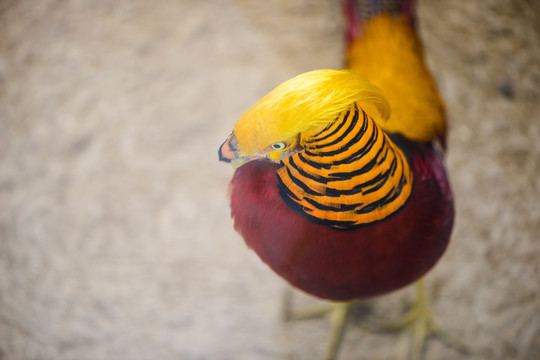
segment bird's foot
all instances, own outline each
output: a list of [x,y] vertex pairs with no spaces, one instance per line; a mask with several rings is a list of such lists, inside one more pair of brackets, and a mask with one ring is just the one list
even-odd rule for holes
[[386,332],[390,331],[392,332],[404,330],[404,335],[409,335],[405,339],[407,343],[401,342],[397,349],[402,358],[410,358],[414,360],[422,360],[426,343],[431,338],[437,338],[462,353],[468,352],[467,346],[462,341],[443,330],[436,322],[429,303],[425,288],[424,280],[420,280],[417,284],[417,288],[418,298],[411,308],[399,318],[391,322],[380,324],[373,324],[369,325],[369,329]]
[[[456,338],[445,331],[437,324],[430,306],[423,279],[416,284],[417,298],[409,310],[398,319],[385,323],[369,319],[369,315],[364,313],[364,320],[358,325],[365,330],[378,333],[385,332],[402,332],[403,336],[397,344],[395,357],[399,359],[405,359],[422,360],[427,340],[437,338],[462,353],[468,353],[468,348],[460,339]],[[356,309],[352,312],[356,312],[363,304],[365,313],[367,303],[360,301],[352,301],[340,303],[318,303],[310,306],[293,309],[291,305],[291,296],[285,296],[284,317],[285,321],[306,320],[325,316],[329,318],[331,327],[329,344],[325,355],[324,360],[336,360],[339,348],[343,340],[346,327],[352,308]]]

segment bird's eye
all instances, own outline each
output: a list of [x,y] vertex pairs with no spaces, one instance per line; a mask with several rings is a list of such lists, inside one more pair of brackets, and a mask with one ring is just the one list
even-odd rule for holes
[[285,149],[286,145],[284,142],[277,142],[279,143],[275,143],[271,145],[272,149],[277,150],[281,150]]

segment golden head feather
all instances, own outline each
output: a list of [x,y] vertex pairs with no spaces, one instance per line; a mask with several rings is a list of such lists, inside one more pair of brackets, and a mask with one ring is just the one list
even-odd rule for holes
[[373,105],[384,119],[390,118],[390,106],[381,90],[368,81],[365,77],[356,72],[348,70],[330,70],[326,69],[303,73],[281,84],[244,113],[234,126],[234,133],[238,142],[238,150],[242,156],[263,156],[272,144],[283,142],[289,146],[299,138],[302,142],[335,120],[337,116],[355,102]]

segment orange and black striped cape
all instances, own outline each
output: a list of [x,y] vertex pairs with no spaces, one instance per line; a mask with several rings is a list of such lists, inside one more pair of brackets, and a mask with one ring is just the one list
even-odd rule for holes
[[357,104],[351,104],[350,108],[344,112],[332,124],[305,142],[303,150],[283,160],[283,167],[277,171],[279,188],[282,198],[291,208],[314,222],[340,229],[347,230],[382,220],[401,208],[409,197],[412,185],[412,174],[404,154]]

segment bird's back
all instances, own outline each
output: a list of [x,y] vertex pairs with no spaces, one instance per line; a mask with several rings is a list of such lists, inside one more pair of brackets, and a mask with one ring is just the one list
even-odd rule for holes
[[392,133],[399,133],[412,140],[426,142],[438,140],[444,145],[446,133],[445,108],[432,76],[425,63],[422,48],[415,29],[409,16],[405,14],[391,14],[383,13],[364,20],[360,26],[358,22],[349,21],[348,27],[361,26],[360,30],[355,31],[346,55],[346,67],[364,74],[374,84],[382,90],[391,105],[391,118],[385,121],[375,118],[379,125],[385,130]]

